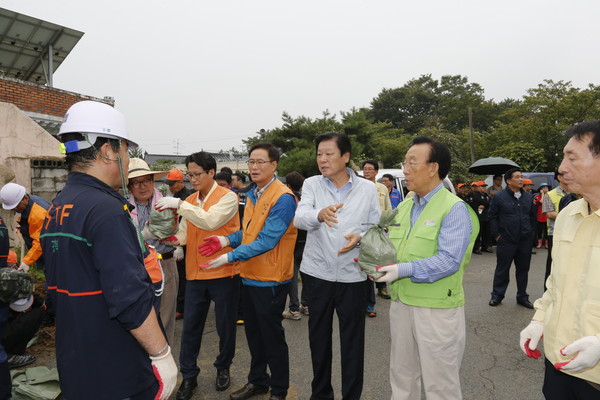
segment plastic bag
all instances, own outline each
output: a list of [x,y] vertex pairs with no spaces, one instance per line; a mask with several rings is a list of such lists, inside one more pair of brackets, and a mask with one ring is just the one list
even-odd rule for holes
[[155,209],[152,209],[148,225],[148,228],[150,232],[160,239],[164,239],[170,237],[174,232],[177,222],[177,216],[174,210],[170,209],[166,209],[162,211],[159,211]]
[[397,214],[397,209],[392,210],[384,210],[378,224],[371,227],[365,234],[361,240],[360,245],[360,251],[358,261],[360,268],[370,277],[376,279],[382,276],[383,273],[376,271],[376,267],[386,265],[397,263],[397,252],[395,247],[389,238],[385,228],[393,222]]

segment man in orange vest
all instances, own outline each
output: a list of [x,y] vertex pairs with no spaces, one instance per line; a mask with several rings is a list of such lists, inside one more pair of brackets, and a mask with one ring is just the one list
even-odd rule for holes
[[[295,199],[290,189],[276,178],[275,173],[280,155],[279,151],[270,143],[257,143],[250,149],[248,164],[253,183],[252,189],[248,191],[242,230],[227,236],[208,237],[200,252],[205,255],[213,255],[228,245],[234,249],[210,261],[202,267],[209,268],[216,268],[228,262],[240,261],[240,273],[243,285],[242,292],[246,335],[251,355],[251,365],[247,383],[242,388],[230,394],[231,400],[241,400],[265,393],[271,388],[270,400],[280,400],[286,398],[289,385],[289,360],[288,349],[282,324],[282,315],[294,270],[294,250],[297,234],[297,230],[292,223],[296,207]],[[267,371],[267,365],[271,373],[270,377]]]
[[[158,200],[157,209],[174,208],[182,218],[177,234],[178,245],[187,245],[190,250],[186,257],[186,288],[184,308],[185,310],[180,355],[180,368],[184,379],[177,394],[177,400],[189,400],[197,386],[197,377],[200,371],[197,362],[205,323],[211,301],[215,301],[216,326],[220,341],[219,347],[220,352],[214,363],[217,373],[215,386],[217,391],[226,390],[230,385],[230,376],[229,369],[235,354],[236,334],[236,319],[240,288],[239,267],[237,262],[228,262],[214,269],[198,268],[210,260],[197,252],[198,247],[207,237],[216,235],[224,236],[240,230],[240,222],[238,214],[238,199],[236,194],[227,188],[221,187],[215,182],[216,160],[207,152],[197,152],[186,157],[187,176],[196,192],[183,200],[173,197],[166,197]],[[222,249],[217,254],[225,254],[226,250]]]

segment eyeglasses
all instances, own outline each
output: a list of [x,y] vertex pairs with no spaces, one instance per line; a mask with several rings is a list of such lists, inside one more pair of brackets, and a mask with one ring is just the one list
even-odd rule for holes
[[199,173],[187,173],[186,175],[190,180],[200,178],[201,175],[207,173],[206,171],[203,171]]
[[144,186],[148,185],[153,183],[153,179],[146,179],[144,180],[137,181],[133,182],[130,182],[131,186],[138,188],[143,185]]
[[263,167],[266,163],[270,163],[274,161],[268,160],[248,160],[247,162],[248,166],[252,166],[257,165],[260,167]]
[[429,162],[416,162],[410,161],[412,162],[403,161],[405,162],[401,162],[401,165],[404,170],[409,169],[411,169],[415,167],[415,165],[420,164],[426,164]]
[[375,169],[373,168],[363,168],[363,171],[375,171]]

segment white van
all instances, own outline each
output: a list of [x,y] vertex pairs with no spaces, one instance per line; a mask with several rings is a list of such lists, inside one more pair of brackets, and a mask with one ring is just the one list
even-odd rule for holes
[[[402,169],[379,169],[378,174],[377,172],[376,180],[381,183],[382,176],[386,174],[391,174],[394,178],[394,186],[399,190],[402,201],[409,191],[406,186],[405,177],[404,173]],[[447,176],[443,181],[444,186],[454,194],[456,194],[455,189],[452,183]],[[363,177],[363,171],[359,169],[358,174]]]

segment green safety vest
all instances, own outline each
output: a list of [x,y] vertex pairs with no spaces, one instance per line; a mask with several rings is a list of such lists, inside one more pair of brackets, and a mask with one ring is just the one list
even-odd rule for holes
[[[442,222],[455,203],[463,201],[442,187],[430,200],[412,228],[410,226],[410,220],[411,210],[414,202],[410,200],[400,203],[394,225],[389,226],[389,236],[392,242],[396,246],[399,263],[408,262],[431,257],[438,253],[438,238]],[[454,308],[464,305],[464,291],[462,285],[464,271],[471,258],[473,245],[479,231],[479,223],[475,212],[467,205],[471,219],[472,227],[468,248],[465,252],[458,271],[451,275],[431,283],[415,283],[408,276],[392,282],[390,289],[393,301],[399,300],[408,305],[431,308]]]

